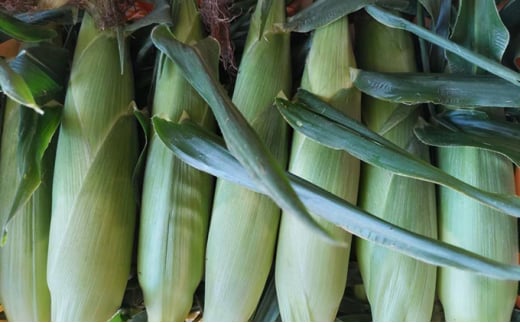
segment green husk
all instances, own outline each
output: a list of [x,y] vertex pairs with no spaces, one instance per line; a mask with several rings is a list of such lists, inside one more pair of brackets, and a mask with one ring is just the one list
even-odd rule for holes
[[[184,321],[192,307],[193,295],[203,276],[206,239],[213,195],[213,178],[209,175],[192,168],[175,157],[154,132],[150,138],[150,144],[144,178],[138,252],[138,269],[140,285],[143,291],[148,320],[153,321]],[[207,105],[187,82],[178,68],[165,54],[161,54],[158,63],[153,110],[153,115],[173,120],[188,116],[206,129],[214,129],[215,122]],[[178,1],[172,5],[178,10],[173,31],[178,40],[188,43],[201,40],[203,33],[199,15],[194,1]],[[216,73],[218,58],[218,51],[211,59]]]
[[[373,321],[431,321],[434,302],[436,278],[436,267],[379,246],[360,238],[357,242],[357,257],[367,296],[371,306]],[[432,238],[437,238],[437,227],[435,197],[435,189],[433,184],[400,176],[380,168],[363,163],[361,179],[359,206],[366,211],[401,227]],[[362,17],[356,25],[357,34],[356,51],[360,67],[368,70],[386,72],[414,72],[416,68],[412,39],[408,33],[401,30],[388,28],[369,17]],[[392,124],[384,134],[385,138],[428,161],[429,155],[427,147],[419,143],[412,132],[418,117],[417,109],[383,101],[365,95],[362,99],[362,117],[367,127],[374,131],[381,131],[388,123]],[[401,117],[394,123],[389,122],[397,115]],[[406,113],[398,114],[404,108]]]
[[[517,226],[515,218],[509,216],[481,205],[457,193],[441,188],[439,198],[439,239],[504,263],[517,264]],[[438,285],[439,297],[442,302],[447,321],[509,321],[515,301],[517,289],[517,281],[503,281],[484,277],[452,268],[441,268],[439,272]],[[495,192],[514,193],[513,170],[511,163],[504,157],[489,151],[469,147],[467,148],[439,148],[437,162],[443,170],[473,185]]]
[[[49,152],[44,160],[42,181],[39,187],[19,210],[7,227],[9,235],[5,245],[0,248],[0,289],[1,301],[8,320],[13,321],[50,321],[51,308],[49,290],[47,286],[46,275],[47,259],[51,205],[52,175],[54,155]],[[19,130],[22,109],[28,109],[7,98],[4,114],[4,123],[2,135],[0,142],[0,208],[0,218],[3,224],[8,216],[18,186],[22,176],[19,171],[20,159],[17,149],[20,144]],[[32,111],[28,113],[37,113]]]
[[[441,188],[439,196],[439,238],[444,241],[507,264],[518,264],[518,239],[517,220],[503,213],[487,208],[464,197],[457,193]],[[444,309],[446,320],[451,321],[510,321],[516,297],[518,281],[503,281],[477,276],[473,274],[449,268],[439,269],[438,288],[439,297]],[[446,172],[477,187],[494,192],[515,194],[513,166],[509,160],[500,154],[473,147],[437,148],[437,162],[439,167]],[[475,52],[486,56],[494,62],[500,61],[509,39],[507,30],[501,20],[495,5],[492,1],[465,0],[460,2],[457,19],[451,37],[453,41],[471,49]],[[482,65],[476,66],[451,54],[447,55],[449,71],[455,73],[482,73]],[[504,120],[503,111],[489,108],[482,108],[492,119]],[[490,28],[480,28],[484,25]]]
[[73,63],[58,142],[53,185],[52,210],[47,278],[51,295],[52,311],[51,317],[53,321],[107,321],[121,304],[130,269],[136,210],[132,176],[137,158],[137,129],[131,106],[133,95],[133,78],[129,57],[125,56],[124,71],[120,70],[118,44],[115,34],[111,30],[99,31],[90,17],[85,15],[81,26]]
[[[267,197],[222,180],[218,179],[208,239],[205,290],[205,304],[204,321],[247,321],[253,313],[259,301],[272,264],[280,214],[279,208]],[[271,31],[273,24],[284,21],[285,2],[281,0],[273,1],[265,26],[264,34],[259,38],[258,29],[261,25],[260,16],[261,1],[253,16],[233,95],[233,101],[273,154],[281,165],[285,165],[287,157],[287,127],[273,105],[275,96],[281,92],[288,93],[290,89],[289,34]]]
[[[284,213],[282,217],[276,257],[276,284],[281,316],[284,321],[331,321],[335,319],[346,284],[350,250],[351,234],[323,220],[315,219],[339,241],[344,242],[345,246],[334,246],[324,241],[293,216]],[[301,86],[320,96],[348,115],[356,119],[360,119],[360,93],[352,88],[349,76],[349,68],[356,66],[350,41],[348,21],[345,17],[315,31]],[[333,150],[317,143],[299,133],[294,133],[292,145],[289,169],[294,174],[304,178],[352,203],[356,203],[359,177],[359,161],[343,151]]]

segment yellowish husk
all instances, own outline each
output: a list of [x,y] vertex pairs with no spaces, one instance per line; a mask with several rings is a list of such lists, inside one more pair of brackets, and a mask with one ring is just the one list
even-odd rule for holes
[[132,177],[137,158],[137,130],[130,103],[133,97],[133,79],[129,57],[125,57],[123,74],[121,73],[117,40],[112,32],[97,30],[91,18],[87,14],[83,19],[75,52],[58,142],[53,185],[52,210],[47,278],[51,295],[52,312],[51,317],[53,321],[104,321],[109,319],[120,306],[129,274],[135,224],[136,206]]
[[[281,316],[284,321],[334,321],[345,289],[349,261],[351,234],[317,218],[316,220],[339,241],[344,242],[345,246],[331,245],[313,232],[295,217],[284,213],[282,217],[277,249],[275,275],[277,293]],[[359,120],[360,116],[360,94],[353,89],[349,77],[349,67],[355,67],[355,62],[350,41],[348,21],[346,17],[319,29],[314,32],[311,48],[305,68],[302,87],[320,96],[348,115]],[[343,151],[329,149],[295,132],[293,138],[289,169],[293,173],[304,178],[352,203],[356,203],[359,177],[359,161]],[[349,89],[343,94],[340,89]]]
[[[268,198],[223,180],[217,180],[216,190],[208,239],[205,284],[205,300],[204,321],[247,321],[253,313],[260,299],[273,259],[280,214],[279,208]],[[273,105],[274,99],[279,92],[289,93],[290,88],[289,35],[285,33],[274,33],[270,31],[274,22],[283,22],[285,14],[285,1],[275,0],[269,14],[264,35],[258,35],[258,25],[259,10],[256,11],[251,24],[245,49],[239,69],[233,97],[233,101],[275,156],[281,165],[285,165],[287,158],[287,127]]]
[[[380,247],[365,240],[357,239],[357,258],[367,296],[371,306],[373,321],[429,321],[432,316],[435,295],[436,275],[436,267],[419,261],[386,248]],[[417,233],[437,239],[437,221],[435,188],[433,184],[402,177],[380,168],[363,163],[359,204],[363,209],[392,223]],[[389,28],[368,17],[364,17],[356,23],[357,37],[356,45],[359,66],[363,69],[384,72],[415,72],[415,59],[412,40],[409,34],[401,30]],[[384,137],[424,159],[429,160],[428,148],[418,142],[413,133],[418,116],[418,112],[413,112],[384,134]],[[378,100],[365,95],[363,96],[362,117],[367,126],[374,131],[380,131],[395,110],[400,108],[398,104]]]

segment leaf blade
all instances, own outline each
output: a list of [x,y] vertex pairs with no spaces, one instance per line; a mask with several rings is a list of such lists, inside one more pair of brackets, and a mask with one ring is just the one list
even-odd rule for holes
[[269,151],[261,141],[255,132],[238,110],[227,95],[224,88],[216,81],[202,55],[193,47],[183,44],[175,39],[165,26],[157,26],[152,32],[152,39],[157,47],[178,65],[187,80],[211,108],[219,125],[230,150],[258,183],[269,190],[269,196],[283,209],[297,216],[325,239],[329,240],[328,234],[316,222],[309,214],[290,186],[283,171]]
[[[307,206],[312,212],[328,221],[340,226],[358,236],[428,263],[441,266],[453,266],[461,269],[470,270],[493,277],[501,279],[518,279],[520,275],[520,267],[497,262],[448,244],[402,229],[368,213],[301,178],[288,174],[292,185]],[[239,184],[256,191],[265,194],[264,190],[256,184],[240,164],[225,148],[222,139],[189,122],[179,124],[154,116],[153,123],[157,133],[166,146],[185,162],[198,169]]]
[[354,156],[377,167],[381,167],[400,175],[427,181],[450,188],[491,207],[516,217],[520,217],[520,199],[516,196],[489,192],[470,185],[444,172],[371,131],[362,125],[337,111],[311,93],[303,90],[298,90],[298,99],[306,105],[291,103],[282,99],[275,100],[279,110],[293,128],[311,138],[331,148],[345,150]]

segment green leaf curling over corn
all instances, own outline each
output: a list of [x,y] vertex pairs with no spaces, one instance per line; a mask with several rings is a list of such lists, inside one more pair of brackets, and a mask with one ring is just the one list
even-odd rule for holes
[[[47,286],[46,273],[51,208],[52,172],[54,155],[52,153],[44,158],[42,182],[31,197],[18,211],[7,227],[8,237],[5,245],[0,248],[0,301],[3,306],[8,319],[12,321],[50,321],[51,304],[49,291]],[[22,176],[19,170],[20,156],[17,152],[17,148],[20,144],[19,127],[21,123],[22,113],[37,113],[31,110],[21,111],[27,108],[7,98],[4,113],[4,124],[0,144],[0,209],[0,218],[3,223],[7,220],[11,206],[14,201],[16,190],[12,189],[18,186]]]
[[[284,213],[282,217],[276,257],[276,284],[281,316],[284,321],[334,321],[345,288],[349,261],[351,234],[322,220],[317,221],[330,231],[336,239],[345,243],[346,246],[333,246],[321,239],[294,217]],[[320,96],[345,113],[356,119],[360,119],[360,93],[352,88],[349,75],[349,67],[356,67],[349,34],[348,21],[346,17],[315,30],[302,81],[302,87]],[[293,138],[289,169],[293,173],[304,178],[325,189],[353,203],[357,200],[360,161],[345,152],[327,148],[296,132]]]
[[[419,261],[391,250],[377,246],[374,243],[359,239],[357,243],[357,257],[367,296],[371,306],[373,321],[430,321],[432,314],[435,294],[436,276],[436,267]],[[397,175],[378,167],[364,164],[362,169],[359,205],[365,210],[403,228],[434,238],[437,237],[437,217],[435,201],[435,189],[433,184]],[[412,39],[407,32],[387,27],[368,17],[362,17],[356,25],[356,47],[359,66],[368,70],[384,72],[414,72],[416,68]],[[417,109],[375,99],[369,96],[363,96],[362,117],[367,126],[374,131],[380,131],[388,125],[384,137],[424,159],[429,160],[427,147],[419,143],[412,132],[418,117]]]
[[[184,321],[192,307],[193,295],[203,276],[206,240],[213,193],[213,180],[211,176],[192,168],[181,161],[164,145],[154,132],[151,137],[145,172],[142,202],[138,252],[138,265],[139,281],[143,291],[149,321]],[[165,54],[161,54],[158,61],[158,72],[156,80],[154,101],[152,113],[156,116],[177,121],[186,113],[191,119],[207,129],[214,129],[214,118],[206,104],[191,87],[177,67]],[[183,1],[172,4],[177,10],[173,31],[178,40],[188,43],[201,40],[203,33],[199,15],[194,1]],[[218,60],[218,48],[208,54],[216,74]]]
[[137,127],[132,113],[131,102],[133,98],[133,78],[129,57],[125,56],[124,71],[120,69],[118,46],[115,34],[110,30],[101,31],[96,28],[92,19],[85,14],[81,27],[75,52],[58,142],[53,185],[52,213],[47,278],[51,295],[52,310],[51,319],[59,321],[99,321],[108,320],[120,306],[129,274],[135,224],[136,206],[132,176],[137,158]]
[[[208,239],[205,291],[205,302],[204,321],[246,321],[250,318],[258,303],[272,264],[280,215],[280,210],[274,202],[267,197],[222,180],[217,180],[216,190]],[[287,158],[287,127],[273,105],[275,97],[281,92],[288,93],[290,89],[289,34],[280,32],[272,32],[273,23],[283,22],[285,18],[285,1],[275,0],[272,5],[265,25],[264,34],[259,38],[261,0],[253,16],[232,99],[235,104],[262,139],[281,165],[285,165]]]

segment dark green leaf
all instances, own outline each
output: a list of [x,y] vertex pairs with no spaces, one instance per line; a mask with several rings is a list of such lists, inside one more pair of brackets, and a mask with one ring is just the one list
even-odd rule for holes
[[216,80],[203,56],[197,48],[186,45],[176,40],[169,30],[164,26],[157,26],[152,33],[152,39],[157,47],[178,65],[187,80],[190,84],[208,104],[212,110],[230,150],[259,185],[266,189],[272,199],[284,210],[297,216],[314,230],[324,237],[329,237],[324,231],[308,213],[301,201],[291,187],[281,167],[260,139],[256,133],[229,98],[224,88]]
[[405,0],[351,0],[347,1],[343,0],[318,0],[289,19],[281,28],[286,31],[302,32],[302,33],[311,31],[328,24],[360,9],[368,5],[376,3],[385,4],[403,8],[409,6],[409,1]]
[[12,70],[12,68],[8,65],[4,59],[0,58],[0,86],[4,94],[16,102],[33,109],[39,113],[44,113],[41,109],[37,104],[29,87],[23,78]]
[[[494,2],[490,1],[461,1],[459,7],[457,19],[450,40],[474,52],[496,61],[500,61],[509,41],[509,33],[501,20]],[[449,70],[454,73],[468,73],[473,74],[478,71],[479,66],[454,53],[446,53]]]
[[54,134],[58,128],[61,119],[62,107],[57,105],[46,107],[44,115],[40,115],[31,110],[26,108],[20,107],[21,111],[19,130],[19,144],[17,154],[20,162],[18,171],[22,174],[22,179],[19,185],[16,189],[15,197],[10,209],[8,218],[3,225],[4,232],[10,220],[14,217],[17,212],[29,199],[39,186],[42,180],[42,162],[46,151],[51,141]]
[[520,135],[520,129],[517,124],[501,121],[490,120],[485,112],[472,110],[457,110],[449,113],[441,118],[457,127],[459,131],[454,131],[439,126],[435,126],[424,123],[414,130],[417,137],[426,144],[441,147],[453,147],[470,146],[493,151],[504,155],[513,161],[515,164],[520,165],[520,143],[517,142]]
[[56,31],[52,29],[34,25],[29,24],[15,18],[1,11],[0,12],[0,31],[6,34],[15,39],[25,42],[38,42],[52,39],[56,37],[57,35]]
[[489,72],[498,76],[520,87],[520,74],[506,67],[495,61],[446,39],[433,33],[428,30],[417,25],[407,20],[393,14],[376,6],[371,5],[364,8],[373,18],[386,25],[392,28],[397,28],[406,30],[428,41],[445,49],[446,51],[451,52]]
[[64,94],[64,85],[68,76],[68,63],[70,56],[67,50],[55,46],[47,45],[30,47],[21,51],[19,55],[12,61],[9,64],[13,71],[22,77],[29,88],[36,103],[40,106],[52,100],[57,100],[61,102]]
[[[419,0],[419,1],[429,14],[432,19],[433,23],[431,28],[434,33],[444,38],[448,38],[449,32],[451,13],[451,0]],[[429,72],[431,71],[436,72],[441,72],[444,70],[445,58],[445,50],[432,44],[429,51],[429,60],[428,64],[431,68],[425,68],[424,71]],[[421,43],[425,41],[421,39]]]
[[29,12],[18,14],[14,17],[28,24],[43,23],[51,22],[51,23],[63,25],[74,25],[78,21],[77,17],[78,13],[78,7],[71,5],[67,5],[47,10]]
[[[303,179],[291,174],[288,174],[293,187],[310,211],[329,222],[333,223],[362,238],[431,264],[442,266],[449,266],[472,271],[488,276],[497,278],[518,280],[520,276],[520,267],[496,262],[465,250],[403,229],[372,215]],[[186,121],[182,124],[177,124],[154,116],[153,120],[154,128],[162,141],[183,161],[200,170],[244,186],[261,193],[266,193],[265,189],[257,185],[248,173],[240,164],[225,148],[221,139],[193,123]]]
[[461,107],[520,107],[520,92],[517,87],[502,79],[489,75],[447,74],[412,73],[379,73],[353,69],[351,75],[355,86],[362,92],[379,99],[407,104],[426,103],[440,104]]
[[276,103],[283,116],[295,130],[301,132],[308,137],[328,147],[347,151],[357,158],[374,166],[383,168],[399,175],[435,183],[452,189],[491,207],[516,217],[520,217],[520,198],[513,195],[500,194],[482,190],[466,183],[444,172],[371,131],[361,124],[338,111],[309,92],[302,90],[298,90],[298,97],[301,103],[291,103],[282,99],[277,99]]

